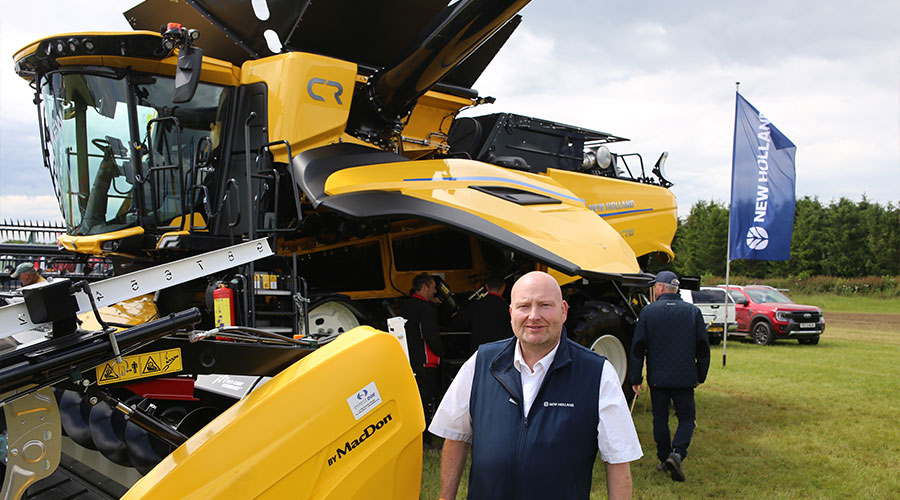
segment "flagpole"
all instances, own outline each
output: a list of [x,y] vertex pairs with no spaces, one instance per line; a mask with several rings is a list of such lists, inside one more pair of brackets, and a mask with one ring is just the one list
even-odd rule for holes
[[[726,273],[725,294],[725,318],[723,330],[723,350],[722,363],[723,369],[726,365],[727,343],[729,324],[728,320],[729,316],[730,278],[730,269],[731,229],[731,220],[730,213],[733,205],[729,203],[729,214],[728,233],[726,247]],[[735,82],[736,89],[735,122],[734,135],[736,139],[737,132],[737,97],[739,93],[739,88],[740,82]],[[733,153],[732,178],[732,185],[734,181],[734,150]],[[733,140],[733,149],[734,145],[735,140]]]

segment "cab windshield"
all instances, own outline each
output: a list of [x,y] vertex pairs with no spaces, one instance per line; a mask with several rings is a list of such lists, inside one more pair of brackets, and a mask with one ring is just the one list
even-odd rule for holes
[[[194,160],[197,150],[222,125],[217,123],[220,99],[224,98],[222,87],[201,84],[191,102],[175,106],[172,102],[174,80],[168,77],[141,75],[132,78],[132,85],[124,76],[105,71],[86,70],[82,72],[54,72],[42,78],[42,123],[47,150],[47,160],[68,233],[74,235],[100,234],[138,225],[141,215],[154,216],[158,224],[164,225],[188,211],[190,186],[194,181]],[[133,144],[139,144],[139,159],[132,158]],[[133,110],[129,109],[129,101],[136,103]]]

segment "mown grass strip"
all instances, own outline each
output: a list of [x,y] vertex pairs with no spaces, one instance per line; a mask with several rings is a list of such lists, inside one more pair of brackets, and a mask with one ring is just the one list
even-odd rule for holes
[[900,314],[900,298],[880,298],[861,296],[847,296],[820,294],[805,295],[792,294],[791,299],[795,302],[801,304],[814,305],[822,308],[827,321],[829,312],[840,312],[882,314]]

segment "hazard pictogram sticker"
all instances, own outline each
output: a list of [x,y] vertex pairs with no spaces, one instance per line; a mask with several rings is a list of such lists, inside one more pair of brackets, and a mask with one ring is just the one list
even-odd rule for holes
[[159,372],[160,368],[159,367],[152,357],[148,357],[145,365],[143,369],[143,373]]
[[98,383],[102,384],[105,382],[109,382],[120,379],[116,373],[111,363],[107,363],[103,368],[101,374],[98,366],[98,373],[100,373],[98,377]]
[[148,377],[176,373],[182,371],[181,350],[176,348],[168,350],[124,356],[121,363],[112,360],[96,368],[97,383],[101,385],[121,382]]

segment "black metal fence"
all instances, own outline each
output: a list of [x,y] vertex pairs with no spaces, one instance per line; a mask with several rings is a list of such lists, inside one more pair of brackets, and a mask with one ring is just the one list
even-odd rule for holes
[[93,281],[113,276],[113,267],[110,261],[106,258],[68,252],[57,245],[57,237],[65,232],[65,228],[61,223],[47,222],[2,220],[0,224],[0,292],[12,292],[22,285],[19,280],[10,276],[21,263],[30,263],[42,275],[46,278],[66,277],[74,281],[85,279]]

